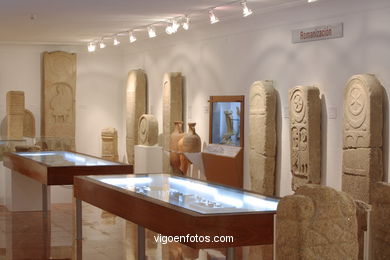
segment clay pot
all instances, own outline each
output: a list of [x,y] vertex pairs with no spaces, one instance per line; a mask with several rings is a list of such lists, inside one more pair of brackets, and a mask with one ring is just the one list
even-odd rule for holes
[[170,137],[170,163],[173,169],[174,174],[175,173],[179,173],[180,171],[180,161],[178,144],[179,140],[183,138],[184,135],[183,130],[183,121],[175,121],[174,124],[175,124],[174,129]]
[[188,169],[189,163],[187,159],[185,157],[183,153],[184,151],[184,144],[183,146],[184,139],[184,135],[183,138],[180,139],[178,143],[179,157],[179,169],[181,174],[186,174]]
[[187,135],[186,133],[183,139],[183,151],[186,152],[193,153],[197,152],[201,152],[201,141],[200,137],[196,134],[195,129],[195,127],[196,123],[188,123],[189,129]]

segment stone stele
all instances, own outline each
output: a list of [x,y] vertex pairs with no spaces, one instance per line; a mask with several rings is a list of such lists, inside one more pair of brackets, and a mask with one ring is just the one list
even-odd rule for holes
[[157,144],[158,140],[158,122],[155,116],[150,114],[144,114],[139,118],[138,137],[138,144],[148,146],[152,146]]
[[126,148],[128,163],[134,165],[134,145],[137,145],[138,141],[138,121],[141,116],[146,113],[147,96],[146,77],[146,73],[142,70],[133,70],[128,73],[127,87],[126,94]]
[[75,150],[75,104],[76,82],[76,54],[73,54],[60,51],[54,52],[45,52],[43,55],[43,73],[42,110],[42,125],[41,132],[43,138],[53,139],[57,142],[65,142],[70,145],[70,150]]
[[249,138],[250,152],[249,159],[251,183],[251,190],[255,191],[267,196],[273,196],[275,189],[275,168],[276,146],[276,91],[273,87],[273,81],[257,81],[252,84],[250,91],[249,129]]
[[356,209],[355,204],[351,196],[343,192],[339,192],[329,187],[312,184],[308,184],[300,187],[294,195],[287,196],[280,200],[277,211],[276,222],[276,259],[328,260],[343,259],[357,260],[358,256],[358,243],[357,230]]
[[292,177],[292,189],[295,191],[299,187],[308,183],[319,184],[321,180],[321,102],[318,88],[311,86],[298,86],[289,90],[290,131],[291,166]]
[[23,138],[23,126],[25,107],[25,97],[23,91],[8,91],[6,95],[6,101],[7,123],[7,138],[12,139],[19,140]]
[[371,206],[368,204],[364,202],[355,199],[356,213],[358,229],[358,236],[359,250],[359,254],[358,259],[360,260],[364,260],[364,235],[368,230],[368,224],[369,214],[371,211]]
[[383,87],[374,75],[369,74],[353,75],[348,81],[344,94],[343,156],[342,175],[342,190],[352,195],[355,199],[370,203],[370,191],[374,183],[382,180],[383,176],[382,149],[383,109]]
[[180,72],[176,72],[174,73],[165,73],[163,77],[163,148],[164,152],[163,157],[163,172],[171,172],[170,160],[169,156],[170,146],[170,136],[174,129],[174,121],[183,121],[183,78]]
[[101,134],[102,142],[102,158],[106,160],[114,161],[118,161],[118,141],[117,130],[114,128],[109,127],[104,129],[103,129]]
[[373,189],[371,195],[372,210],[371,217],[371,225],[372,251],[372,259],[377,260],[386,260],[390,259],[390,193],[390,183],[379,182],[373,185]]
[[24,137],[35,138],[36,134],[35,129],[35,120],[34,116],[32,112],[26,109],[25,108],[23,127],[23,135]]

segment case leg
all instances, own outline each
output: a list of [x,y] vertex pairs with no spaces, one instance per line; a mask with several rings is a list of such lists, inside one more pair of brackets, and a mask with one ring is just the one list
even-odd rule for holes
[[42,205],[43,215],[44,217],[48,217],[48,188],[46,184],[42,184]]
[[229,247],[231,248],[227,248],[226,260],[234,260],[235,258],[235,248],[233,247]]
[[144,260],[146,259],[145,254],[145,229],[143,226],[137,225],[137,232],[138,238],[137,236],[138,242],[138,249],[137,247],[138,253],[138,260]]
[[81,200],[76,198],[76,240],[82,240],[82,202]]

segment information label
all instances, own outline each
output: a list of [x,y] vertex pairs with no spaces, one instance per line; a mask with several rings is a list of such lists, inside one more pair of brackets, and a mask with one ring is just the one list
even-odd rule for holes
[[297,29],[292,31],[292,42],[294,43],[298,43],[311,41],[324,40],[335,38],[339,38],[343,37],[343,23],[336,23],[338,24],[325,25],[308,28],[301,29]]

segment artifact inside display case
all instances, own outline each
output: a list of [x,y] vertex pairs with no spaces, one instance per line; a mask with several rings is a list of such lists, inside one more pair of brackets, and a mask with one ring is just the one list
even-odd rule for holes
[[92,178],[107,184],[127,190],[161,201],[203,214],[213,214],[238,212],[269,211],[275,211],[279,200],[235,189],[196,180],[164,174],[147,174],[145,175],[132,175],[122,176],[118,175],[106,176],[89,176]]
[[63,151],[44,151],[42,152],[18,152],[14,154],[16,154],[50,166],[88,166],[111,165],[116,165],[120,163],[108,161],[101,159],[81,154],[79,154]]
[[244,96],[210,96],[210,143],[237,146],[243,146],[243,139],[241,135],[243,132],[243,106]]

